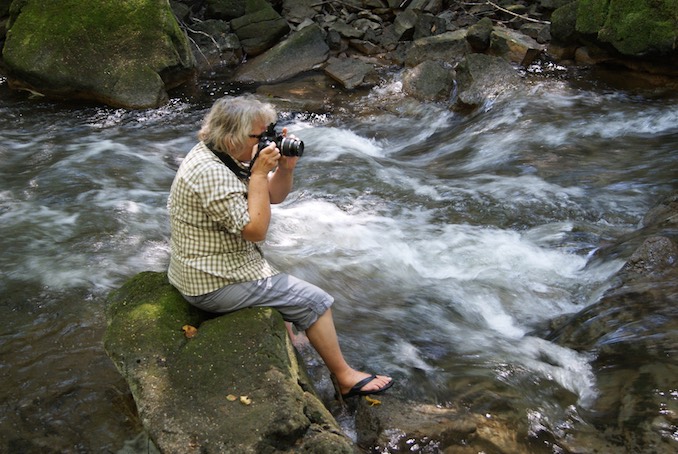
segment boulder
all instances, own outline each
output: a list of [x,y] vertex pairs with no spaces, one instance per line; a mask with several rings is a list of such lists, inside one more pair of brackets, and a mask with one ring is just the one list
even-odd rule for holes
[[255,1],[253,0],[248,3],[247,13],[231,20],[231,26],[234,32],[238,37],[246,54],[253,56],[259,55],[280,41],[290,30],[290,28],[286,20],[279,15],[267,1],[261,0]]
[[168,282],[165,273],[145,272],[134,277],[109,296],[107,303],[107,328],[104,339],[105,350],[129,385],[144,427],[161,453],[193,453],[329,452],[354,453],[353,444],[341,431],[334,419],[319,399],[288,337],[280,313],[268,308],[248,309],[216,317],[191,307]]
[[25,0],[13,3],[3,55],[10,87],[57,98],[91,100],[125,108],[141,108],[158,107],[168,100],[167,90],[186,81],[192,76],[195,62],[186,37],[180,28],[166,0],[142,0],[135,2],[123,2],[104,0],[92,3],[73,0],[46,3],[40,0]]
[[458,97],[456,101],[457,107],[464,109],[474,109],[482,105],[489,100],[498,97],[505,91],[514,89],[518,85],[520,78],[513,66],[503,58],[482,54],[468,54],[456,69],[457,73]]
[[319,26],[314,24],[293,33],[284,41],[278,44],[264,53],[241,65],[235,75],[233,80],[237,82],[255,84],[260,83],[264,84],[280,82],[291,78],[301,73],[317,68],[327,60],[329,55],[329,47],[325,41],[322,31]]

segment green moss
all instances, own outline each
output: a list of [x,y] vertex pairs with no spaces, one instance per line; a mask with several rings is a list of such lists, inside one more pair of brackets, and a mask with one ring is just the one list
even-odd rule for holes
[[607,19],[608,11],[610,0],[578,0],[576,30],[581,33],[588,34],[593,34],[598,32],[604,25]]
[[659,53],[667,53],[673,50],[677,36],[678,16],[678,1],[644,0],[625,1],[611,0],[608,20],[599,33],[599,39],[612,44],[622,53],[632,55],[655,51]]
[[[139,38],[148,40],[157,38],[157,29],[148,25],[161,20],[158,16],[158,8],[152,6],[150,2],[143,0],[99,1],[94,8],[90,3],[79,0],[45,0],[40,2],[28,0],[9,32],[23,36],[23,43],[26,48],[37,51],[36,46],[59,46],[68,45],[81,50],[103,45],[110,48],[120,47],[126,49]],[[130,50],[134,52],[134,45]]]
[[627,55],[641,55],[646,54],[663,55],[675,51],[678,38],[678,0],[579,0],[576,31],[587,34],[596,35],[600,41],[612,44],[620,52]]
[[[119,289],[110,294],[107,303],[107,318],[109,323],[104,339],[104,344],[107,351],[137,351],[144,357],[175,350],[187,342],[181,327],[187,324],[197,326],[206,318],[206,314],[189,305],[178,292],[168,282],[165,273],[144,272],[132,278]],[[125,358],[120,361],[135,361],[135,358]]]

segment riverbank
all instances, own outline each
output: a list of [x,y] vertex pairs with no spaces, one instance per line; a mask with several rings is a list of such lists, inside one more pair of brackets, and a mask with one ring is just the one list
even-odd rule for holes
[[[310,72],[321,71],[343,89],[371,88],[396,66],[409,70],[404,90],[413,97],[447,102],[454,107],[467,108],[466,100],[457,105],[455,86],[465,79],[455,73],[461,62],[477,53],[504,59],[517,69],[553,65],[580,65],[624,70],[620,77],[658,87],[675,86],[678,60],[675,44],[678,33],[678,17],[662,1],[652,5],[639,4],[636,11],[617,11],[617,7],[598,0],[574,1],[519,1],[499,4],[489,1],[477,3],[416,1],[376,1],[314,2],[310,0],[290,0],[282,2],[226,2],[218,0],[171,2],[174,18],[166,5],[145,5],[145,17],[150,17],[151,24],[138,22],[138,15],[104,5],[91,13],[98,21],[115,11],[115,27],[87,38],[87,47],[79,46],[83,39],[69,27],[51,24],[50,40],[34,35],[45,11],[31,1],[0,4],[0,42],[3,57],[0,66],[7,75],[10,87],[43,97],[90,100],[127,108],[158,107],[169,100],[166,91],[178,85],[189,86],[206,78],[229,78],[234,85],[249,89],[284,82]],[[67,24],[71,19],[68,10],[48,13]],[[140,35],[133,47],[119,45],[121,40]],[[590,20],[589,9],[602,17],[597,22]],[[641,30],[647,28],[656,30],[648,35]],[[643,16],[643,24],[633,22]],[[197,80],[189,78],[193,69]]]

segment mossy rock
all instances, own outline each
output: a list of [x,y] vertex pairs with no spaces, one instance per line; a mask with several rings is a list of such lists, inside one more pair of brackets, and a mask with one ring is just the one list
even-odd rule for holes
[[[169,283],[165,273],[143,272],[109,295],[107,302],[107,329],[104,340],[105,350],[129,384],[144,427],[162,453],[200,452],[205,453],[237,452],[242,453],[275,452],[354,452],[353,444],[340,430],[335,420],[317,397],[305,369],[287,335],[281,315],[271,308],[244,309],[228,315],[217,316],[200,311],[189,305]],[[195,336],[187,337],[182,329],[186,324],[198,328]]]
[[95,2],[84,2],[80,0],[64,0],[57,2],[45,2],[41,0],[19,0],[12,3],[3,57],[8,71],[10,87],[25,89],[52,97],[89,99],[120,107],[135,108],[156,107],[167,101],[167,89],[183,82],[191,76],[195,63],[188,41],[176,20],[166,0],[102,0]]

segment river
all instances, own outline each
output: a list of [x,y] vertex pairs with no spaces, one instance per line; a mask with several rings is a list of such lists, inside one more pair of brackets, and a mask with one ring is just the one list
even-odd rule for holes
[[[536,76],[521,90],[493,99],[472,115],[461,115],[434,103],[422,104],[403,102],[397,81],[390,81],[325,113],[281,111],[281,122],[307,144],[297,169],[295,189],[284,204],[275,207],[266,252],[277,267],[321,286],[336,297],[334,313],[344,352],[353,365],[394,375],[401,396],[443,404],[466,394],[471,386],[512,397],[518,415],[540,414],[552,421],[563,420],[598,396],[589,357],[547,342],[529,333],[555,316],[578,311],[601,297],[624,257],[585,268],[586,260],[602,244],[632,230],[660,197],[678,189],[678,96],[673,92],[614,88],[586,74],[567,76]],[[213,100],[229,91],[225,84],[207,83],[200,97],[177,95],[163,108],[132,112],[98,106],[54,103],[11,92],[0,77],[0,309],[3,314],[0,330],[0,452],[147,452],[137,420],[131,416],[128,389],[102,349],[105,295],[136,273],[148,270],[165,271],[168,261],[168,218],[164,203],[179,162],[192,146],[201,120]]]

